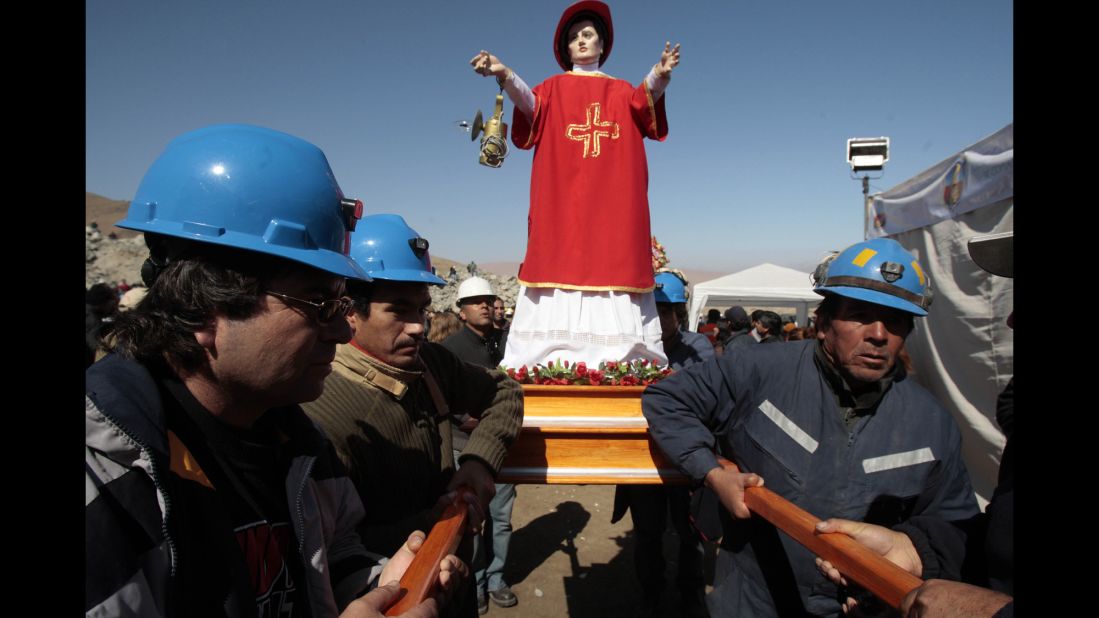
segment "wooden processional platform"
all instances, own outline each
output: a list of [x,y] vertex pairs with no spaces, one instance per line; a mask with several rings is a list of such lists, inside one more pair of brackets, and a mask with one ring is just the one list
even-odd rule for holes
[[[524,418],[521,432],[509,450],[496,481],[503,483],[542,484],[689,484],[689,479],[679,472],[652,440],[641,407],[642,387],[524,385]],[[842,534],[816,534],[813,529],[819,519],[762,486],[746,488],[743,500],[753,516],[762,517],[818,555],[832,562],[840,571],[897,609],[905,595],[923,582]],[[401,614],[432,594],[442,557],[456,550],[469,514],[463,500],[449,506],[434,527],[401,580],[401,592],[397,602],[386,611],[387,617]],[[736,470],[734,463],[719,457],[722,466]]]
[[551,484],[687,484],[688,478],[679,472],[652,440],[641,407],[641,394],[646,387],[625,387],[524,385],[524,418],[521,433],[510,448],[498,478],[500,483]]

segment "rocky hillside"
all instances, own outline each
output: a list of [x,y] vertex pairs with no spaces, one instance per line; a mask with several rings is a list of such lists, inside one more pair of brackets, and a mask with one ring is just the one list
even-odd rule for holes
[[[447,280],[446,287],[430,286],[434,310],[451,309],[456,311],[457,290],[460,282],[471,276],[468,267],[443,259],[433,259],[433,264],[439,276]],[[501,276],[478,268],[476,275],[488,280],[495,294],[504,300],[505,306],[514,307],[519,289],[519,284],[516,276]],[[449,276],[451,264],[457,272],[453,278]]]
[[113,233],[120,238],[130,238],[141,235],[137,232],[116,227],[112,225],[125,217],[129,202],[122,200],[115,200],[92,193],[86,191],[86,226],[95,223],[105,236]]
[[[114,227],[113,223],[123,218],[129,202],[110,199],[86,192],[86,288],[96,283],[118,284],[124,280],[130,284],[141,283],[140,268],[147,254],[143,236],[139,233]],[[455,307],[458,283],[470,276],[467,266],[445,258],[433,257],[433,264],[441,277],[448,280],[446,287],[430,286],[434,309],[438,310]],[[488,280],[497,294],[504,299],[508,306],[514,306],[519,286],[516,276],[501,276],[478,269],[478,274]],[[452,266],[456,274],[452,279],[449,275]]]
[[147,251],[144,241],[144,237],[140,234],[127,238],[105,236],[96,226],[87,225],[85,229],[86,241],[86,288],[96,283],[106,283],[113,286],[123,281],[132,284],[141,282],[140,272],[141,266],[147,256]]

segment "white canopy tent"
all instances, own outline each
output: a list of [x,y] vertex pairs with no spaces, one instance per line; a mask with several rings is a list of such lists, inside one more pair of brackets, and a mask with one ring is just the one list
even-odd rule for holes
[[973,262],[968,252],[967,241],[974,236],[1013,231],[1013,123],[886,192],[871,195],[866,238],[885,236],[895,239],[916,256],[930,276],[934,298],[927,317],[916,320],[917,328],[905,342],[914,366],[914,377],[954,414],[963,436],[963,454],[977,494],[984,504],[996,485],[999,462],[1005,440],[995,420],[996,397],[1013,375],[1013,332],[1004,324],[1013,307],[1013,279],[989,275]]
[[815,307],[822,297],[813,292],[809,273],[767,263],[763,263],[744,270],[694,285],[689,310],[689,325],[695,325],[703,309],[708,306],[731,306],[738,305],[788,307],[796,307],[798,325],[806,325],[810,307]]

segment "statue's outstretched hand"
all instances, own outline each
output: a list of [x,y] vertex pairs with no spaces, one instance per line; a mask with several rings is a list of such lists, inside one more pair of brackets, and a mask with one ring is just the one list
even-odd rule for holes
[[475,72],[485,76],[493,75],[499,77],[506,77],[508,69],[497,57],[485,50],[482,50],[469,61]]
[[657,77],[667,77],[672,71],[680,63],[680,45],[678,42],[673,48],[668,41],[665,45],[659,62],[654,68]]

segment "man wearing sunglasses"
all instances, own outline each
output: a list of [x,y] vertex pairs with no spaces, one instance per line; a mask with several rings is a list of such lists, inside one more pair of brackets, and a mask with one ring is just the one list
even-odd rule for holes
[[[475,491],[468,533],[479,528],[494,492],[494,478],[522,423],[522,388],[503,373],[464,362],[442,345],[425,341],[425,318],[432,301],[428,286],[446,283],[432,272],[428,243],[398,215],[380,214],[362,218],[351,238],[351,258],[369,274],[373,282],[349,281],[347,294],[354,299],[354,310],[348,319],[355,333],[350,344],[338,346],[322,397],[303,407],[331,438],[360,494],[369,502],[371,496],[386,496],[384,503],[372,504],[361,532],[367,549],[385,554],[398,547],[412,530],[429,529],[453,498],[452,492],[464,484]],[[465,414],[480,420],[456,458],[453,450],[454,434],[450,418]],[[470,589],[464,594],[458,615],[476,614],[475,597]]]
[[[88,615],[195,616],[376,616],[398,596],[396,584],[364,591],[399,578],[422,542],[422,533],[410,537],[390,561],[366,551],[356,531],[365,509],[329,443],[297,405],[320,396],[337,346],[350,339],[345,281],[370,279],[346,254],[346,242],[363,206],[344,197],[321,150],[291,135],[253,126],[219,125],[193,131],[175,139],[151,166],[119,227],[143,231],[150,253],[141,271],[149,290],[142,303],[119,318],[109,338],[113,352],[86,372],[86,611]],[[452,555],[440,563],[442,588],[453,589],[469,570]],[[423,603],[406,615],[435,616],[442,597]]]

